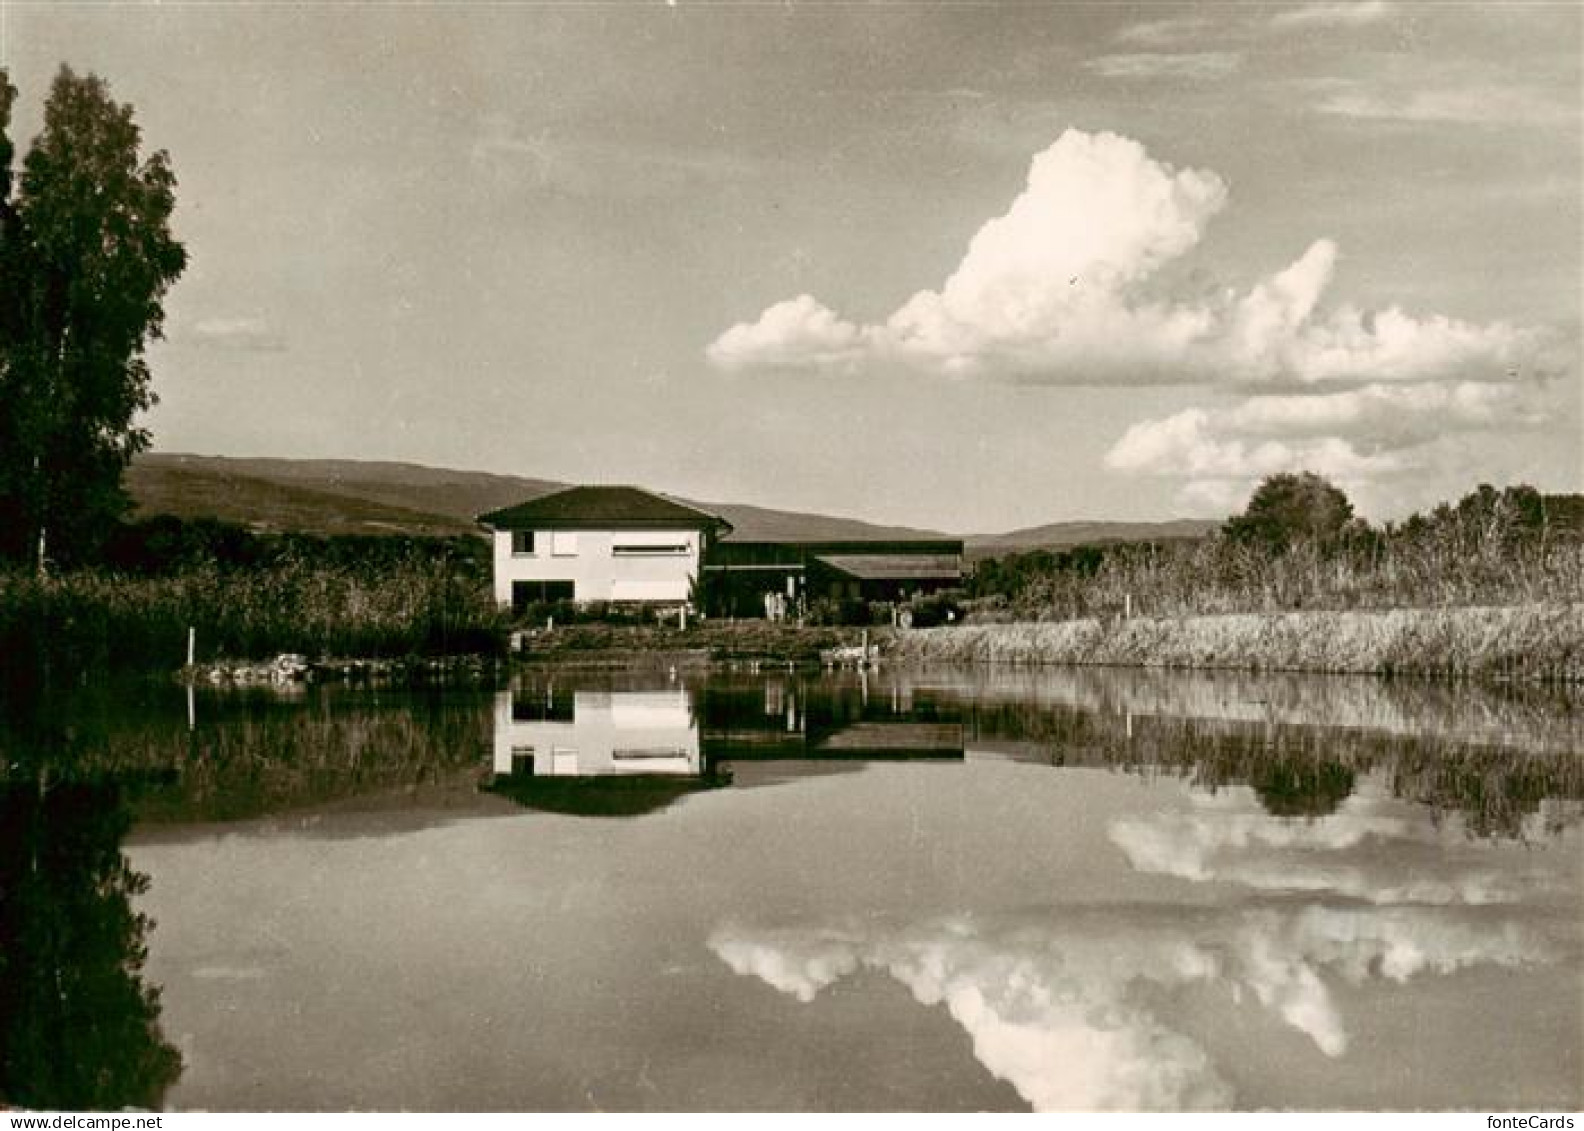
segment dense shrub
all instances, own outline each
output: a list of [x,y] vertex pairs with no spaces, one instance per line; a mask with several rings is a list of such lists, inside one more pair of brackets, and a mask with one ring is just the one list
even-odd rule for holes
[[915,597],[906,607],[911,616],[912,626],[918,628],[932,627],[954,622],[963,616],[961,591],[945,590],[936,593]]

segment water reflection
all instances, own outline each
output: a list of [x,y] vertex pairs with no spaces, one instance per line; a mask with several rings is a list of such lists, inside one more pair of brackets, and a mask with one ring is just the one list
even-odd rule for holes
[[[1438,981],[1460,996],[1486,971],[1577,970],[1578,829],[1582,791],[1577,717],[1566,698],[1365,682],[1164,676],[1157,673],[976,671],[900,674],[914,696],[928,695],[960,709],[969,758],[1068,768],[1097,767],[1188,785],[1105,821],[1104,837],[1137,876],[1186,885],[1141,905],[1080,904],[920,920],[852,918],[794,924],[722,922],[707,943],[726,967],[810,1005],[841,980],[872,970],[895,978],[924,1006],[942,1006],[971,1037],[976,1058],[1038,1110],[1192,1110],[1250,1106],[1225,1055],[1227,1029],[1259,1033],[1251,1009],[1303,1036],[1321,1062],[1346,1060],[1357,1029],[1380,1030],[1377,1000],[1436,1000]],[[1327,1071],[1289,1057],[1278,1070],[1324,1078]],[[1504,852],[1492,837],[1522,840],[1553,851]],[[1554,1035],[1577,1054],[1577,1026]],[[1341,1078],[1357,1088],[1357,1068]]]
[[[1392,793],[1459,820],[1471,835],[1536,836],[1576,818],[1584,787],[1580,715],[1564,693],[1357,680],[1063,669],[1036,672],[991,669],[911,672],[720,674],[683,681],[608,675],[524,677],[496,697],[493,765],[497,788],[531,805],[535,793],[560,810],[565,795],[636,794],[641,779],[668,778],[645,805],[623,805],[624,811],[646,813],[700,789],[732,782],[743,787],[852,770],[865,761],[1002,759],[1056,766],[1102,766],[1136,774],[1180,776],[1208,793],[1248,785],[1271,817],[1317,819],[1338,813],[1364,776],[1384,777]],[[586,779],[585,787],[549,786],[548,779]]]
[[970,747],[982,754],[1053,765],[1102,765],[1142,774],[1175,774],[1210,792],[1236,785],[1252,785],[1272,816],[1321,817],[1336,811],[1364,774],[1384,775],[1393,794],[1463,819],[1474,835],[1520,836],[1576,818],[1584,785],[1584,719],[1564,688],[1495,688],[1368,679],[1079,669],[1036,672],[1001,670],[958,671],[913,677],[972,704],[967,720]]
[[540,688],[500,691],[495,702],[494,769],[496,775],[557,776],[701,775],[703,771],[698,733],[687,692],[679,688],[637,691],[557,689],[553,683]]
[[147,890],[148,877],[132,868],[121,848],[132,819],[123,794],[137,778],[82,769],[81,738],[41,703],[0,702],[0,984],[0,1106],[74,1110],[158,1107],[181,1071],[181,1058],[160,1030],[160,990],[142,977],[153,920],[135,910],[132,901]]
[[[1351,799],[1325,820],[1297,822],[1273,816],[1233,789],[1214,795],[1192,792],[1178,809],[1119,817],[1108,824],[1107,837],[1135,870],[1200,884],[1213,883],[1271,892],[1325,892],[1377,905],[1403,904],[1468,905],[1513,904],[1554,888],[1558,880],[1547,856],[1513,859],[1482,852],[1461,820],[1434,820],[1424,810],[1390,805],[1379,788]],[[1543,835],[1539,828],[1531,830],[1535,841]]]
[[1005,760],[1056,767],[1095,766],[1142,776],[1180,777],[1207,794],[1248,785],[1272,817],[1318,820],[1338,813],[1365,778],[1384,780],[1391,795],[1418,802],[1479,836],[1540,836],[1576,818],[1584,790],[1584,716],[1565,692],[1310,678],[1097,670],[949,670],[708,675],[525,674],[501,691],[358,692],[319,688],[286,697],[263,691],[200,695],[190,704],[175,687],[84,687],[51,710],[73,737],[73,772],[121,775],[138,823],[170,825],[231,821],[384,799],[394,806],[421,801],[461,812],[480,783],[526,804],[577,812],[579,798],[624,794],[613,810],[641,815],[723,783],[743,788],[846,773],[885,761],[953,763]]
[[719,676],[656,688],[632,677],[611,676],[543,678],[521,677],[494,699],[493,790],[532,808],[600,816],[629,816],[659,810],[695,791],[731,784],[746,788],[815,775],[848,772],[865,761],[962,760],[964,751],[960,711],[929,692],[918,695],[894,682],[872,689],[866,674],[851,680],[780,672],[768,677]]
[[1545,940],[1516,923],[1421,906],[1368,907],[1317,903],[1215,912],[1174,907],[1088,907],[987,918],[961,917],[896,926],[854,924],[777,930],[725,924],[712,934],[708,945],[727,966],[808,1003],[836,982],[866,968],[897,978],[925,1006],[943,1005],[972,1038],[975,1055],[992,1074],[1011,1083],[1035,1110],[1161,1111],[1223,1109],[1237,1105],[1236,1089],[1199,1034],[1215,1007],[1181,997],[1195,986],[1214,987],[1229,996],[1235,1013],[1259,1009],[1306,1037],[1323,1058],[1345,1056],[1350,1038],[1334,984],[1353,988],[1445,977],[1472,967],[1519,968],[1558,959]]
[[[493,1107],[818,1105],[836,1080],[847,1106],[865,1106],[864,1082],[891,1078],[874,1107],[950,1091],[967,1107],[1099,1108],[1576,1106],[1580,1096],[1582,714],[1567,694],[1363,681],[1128,672],[915,670],[873,673],[525,674],[501,691],[404,692],[307,689],[296,696],[197,693],[190,707],[179,688],[89,688],[0,726],[0,1099],[71,1106]],[[161,1011],[191,1054],[185,1072],[161,1032]],[[560,820],[523,808],[628,821]]]

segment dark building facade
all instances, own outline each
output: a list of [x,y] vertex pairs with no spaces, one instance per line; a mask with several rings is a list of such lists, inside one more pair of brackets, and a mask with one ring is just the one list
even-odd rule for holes
[[748,617],[772,615],[777,607],[789,616],[817,601],[851,602],[900,602],[962,583],[963,544],[961,540],[819,541],[740,541],[729,538],[710,545],[704,561],[704,586],[709,614]]

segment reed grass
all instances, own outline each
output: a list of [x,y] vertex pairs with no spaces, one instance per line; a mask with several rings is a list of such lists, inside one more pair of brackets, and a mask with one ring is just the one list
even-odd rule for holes
[[185,661],[189,626],[196,632],[198,662],[222,658],[261,658],[288,651],[313,656],[379,657],[500,651],[506,625],[484,584],[439,563],[412,559],[377,572],[291,560],[265,569],[225,573],[205,567],[168,577],[135,578],[84,571],[42,578],[22,573],[0,574],[0,653],[9,663],[48,662],[89,668],[175,669]]
[[1087,555],[1028,554],[979,565],[970,588],[969,614],[977,621],[1069,620],[1132,613],[1169,616],[1324,609],[1332,610],[1466,607],[1584,601],[1584,539],[1568,537],[1514,539],[1449,523],[1428,533],[1372,533],[1340,546],[1301,542],[1282,554],[1270,554],[1217,535],[1197,541],[1095,548]]
[[1584,601],[1498,606],[1372,610],[1342,610],[1121,618],[1090,617],[1058,622],[978,623],[897,633],[886,641],[888,655],[908,661],[1033,664],[1089,664],[1181,668],[1584,681]]

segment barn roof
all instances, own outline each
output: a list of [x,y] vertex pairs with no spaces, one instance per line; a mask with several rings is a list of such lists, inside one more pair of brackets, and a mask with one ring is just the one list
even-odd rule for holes
[[827,554],[816,556],[816,561],[834,570],[859,580],[959,580],[962,574],[960,560],[953,555],[890,553],[874,554]]
[[667,528],[730,529],[730,524],[720,517],[638,488],[627,486],[578,486],[480,515],[477,521],[496,529],[560,528],[565,529],[606,529]]

